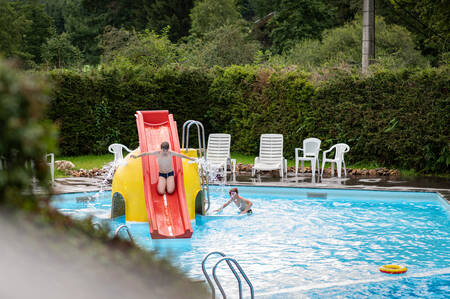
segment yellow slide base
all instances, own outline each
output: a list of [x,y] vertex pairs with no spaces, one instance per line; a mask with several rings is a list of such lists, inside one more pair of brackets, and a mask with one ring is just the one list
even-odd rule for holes
[[[148,222],[148,218],[147,214],[145,201],[141,158],[135,159],[130,158],[130,154],[139,155],[141,150],[137,149],[125,157],[125,162],[116,169],[113,180],[112,187],[112,196],[117,192],[121,194],[125,201],[125,209],[126,221],[144,222]],[[195,219],[195,201],[197,194],[200,190],[200,179],[198,173],[198,167],[196,163],[188,164],[188,159],[182,159],[185,191],[188,209],[191,221]],[[189,149],[187,153],[183,151],[181,152],[190,157],[197,157],[197,150]]]
[[[183,165],[184,184],[185,190],[186,200],[189,212],[190,218],[191,220],[195,219],[195,203],[196,197],[198,193],[201,189],[200,182],[200,178],[198,172],[198,167],[197,163],[190,163],[189,165],[189,160],[185,159],[182,159]],[[197,150],[193,149],[188,149],[186,150],[181,150],[181,153],[185,155],[190,157],[197,158]]]

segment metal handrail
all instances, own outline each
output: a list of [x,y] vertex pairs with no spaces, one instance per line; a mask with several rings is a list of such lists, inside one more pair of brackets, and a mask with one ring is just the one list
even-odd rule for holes
[[[225,261],[229,262],[229,261],[233,262],[249,286],[251,294],[251,298],[254,299],[254,290],[252,284],[239,264],[235,259],[228,257],[223,257],[223,258],[219,260],[213,268],[213,277],[224,299],[226,299],[226,295],[217,277],[216,273],[217,267],[221,262]],[[234,270],[233,273],[238,281],[239,289],[239,298],[242,299],[242,290],[241,281],[238,275]]]
[[[224,253],[216,251],[213,252],[210,252],[210,253],[206,255],[202,261],[202,271],[211,289],[212,293],[212,298],[215,299],[215,288],[206,270],[205,264],[208,257],[214,254],[217,254],[223,257],[227,256]],[[237,273],[232,265],[230,261],[226,261],[231,270],[234,274],[236,277]],[[239,286],[240,284],[240,278],[239,281]]]
[[121,232],[119,231],[125,228],[131,242],[135,242],[134,241],[128,227],[126,225],[122,225],[120,226],[116,229],[114,233],[114,237],[117,237],[119,232]]
[[[187,153],[189,146],[189,134],[190,128],[193,124],[197,127],[199,149],[198,150],[200,160],[202,157],[206,161],[205,134],[204,126],[201,122],[194,120],[188,120],[183,124],[182,135],[182,147]],[[205,196],[206,193],[207,203],[207,207],[205,208],[205,212],[209,211],[210,205],[210,200],[209,187],[208,176],[205,170],[201,169],[200,174],[201,181],[202,191]]]

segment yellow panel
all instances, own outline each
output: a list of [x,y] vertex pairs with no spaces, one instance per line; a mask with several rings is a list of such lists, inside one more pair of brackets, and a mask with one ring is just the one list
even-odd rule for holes
[[[191,220],[195,219],[195,201],[197,194],[201,189],[200,182],[200,178],[198,172],[198,167],[197,163],[193,163],[189,164],[187,159],[183,159],[183,170],[185,191],[186,199],[190,217]],[[183,150],[180,152],[183,154],[190,157],[197,158],[197,151],[194,149],[188,149],[187,151]]]
[[[126,165],[120,165],[115,172],[112,185],[112,194],[119,192],[125,200],[125,205],[126,221],[148,222],[144,193],[142,166],[141,158],[135,159],[129,158],[130,154],[125,157]],[[139,148],[131,153],[132,154],[136,155],[140,154]]]

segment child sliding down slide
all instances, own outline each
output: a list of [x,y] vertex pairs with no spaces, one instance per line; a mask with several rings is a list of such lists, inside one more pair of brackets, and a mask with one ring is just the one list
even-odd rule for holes
[[174,156],[182,158],[185,158],[197,163],[199,160],[169,150],[169,143],[165,141],[161,143],[161,151],[148,152],[142,153],[138,155],[131,155],[130,158],[137,158],[150,155],[157,156],[159,168],[159,178],[157,188],[157,190],[160,195],[164,195],[167,191],[168,194],[172,194],[174,192],[175,188],[174,174],[172,162],[172,157]]

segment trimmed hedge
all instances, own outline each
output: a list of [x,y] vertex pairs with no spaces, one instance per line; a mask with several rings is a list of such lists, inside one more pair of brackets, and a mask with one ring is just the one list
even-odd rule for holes
[[186,120],[193,119],[205,122],[205,105],[207,99],[210,80],[203,72],[192,70],[181,69],[177,70],[161,70],[157,72],[135,73],[112,70],[87,74],[69,71],[54,71],[49,74],[55,86],[49,117],[60,126],[61,135],[59,144],[61,152],[66,155],[74,155],[106,152],[109,144],[118,142],[134,148],[138,146],[138,138],[135,117],[136,110],[168,110],[175,115],[180,135],[182,125]]
[[257,154],[259,145],[259,135],[263,133],[282,133],[285,138],[285,157],[293,158],[295,147],[300,147],[304,138],[313,136],[322,139],[322,150],[338,142],[348,143],[351,149],[347,157],[349,162],[366,161],[376,162],[388,167],[412,168],[419,171],[447,173],[450,162],[449,137],[449,68],[379,72],[367,77],[352,75],[337,75],[332,79],[319,84],[312,82],[310,74],[294,71],[277,71],[249,66],[233,66],[226,68],[216,68],[212,74],[193,69],[163,69],[156,71],[127,71],[107,70],[86,74],[64,71],[55,71],[50,74],[55,86],[50,118],[59,123],[61,127],[60,148],[64,154],[80,154],[105,152],[109,143],[120,142],[132,147],[138,145],[134,114],[136,110],[168,109],[178,122],[179,134],[184,120],[195,119],[200,121],[206,126],[206,132],[226,132],[232,134],[232,150],[249,154]]

